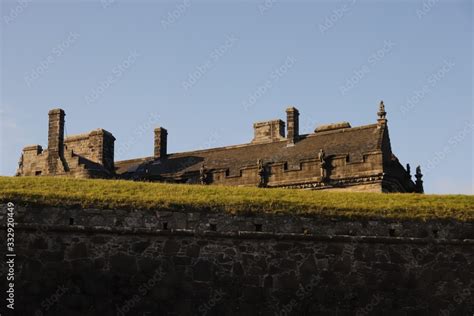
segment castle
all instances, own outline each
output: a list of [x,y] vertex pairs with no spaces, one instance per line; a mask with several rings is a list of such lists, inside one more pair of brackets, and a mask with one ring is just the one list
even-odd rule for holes
[[16,176],[70,176],[80,178],[110,178],[210,185],[223,185],[295,188],[308,189],[324,189],[371,192],[410,192],[423,193],[423,183],[420,167],[416,168],[415,180],[413,182],[409,164],[406,170],[392,152],[387,123],[385,107],[382,100],[379,106],[377,123],[353,128],[348,122],[344,122],[319,126],[310,134],[299,134],[299,111],[292,106],[286,110],[287,120],[286,124],[281,119],[254,123],[254,139],[246,144],[178,153],[167,153],[167,129],[160,127],[154,130],[154,156],[122,161],[114,161],[114,136],[106,130],[99,129],[83,134],[64,137],[65,112],[61,109],[49,110],[48,148],[44,151],[40,145],[24,147]]

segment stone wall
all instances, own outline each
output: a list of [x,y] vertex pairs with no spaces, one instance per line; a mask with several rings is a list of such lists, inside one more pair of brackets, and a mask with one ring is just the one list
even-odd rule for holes
[[39,145],[31,145],[33,146],[28,146],[23,149],[22,155],[20,159],[20,164],[19,168],[17,172],[18,175],[31,176],[47,174],[48,172],[47,152],[43,152],[43,148]]
[[67,150],[71,150],[77,155],[96,163],[104,166],[108,171],[109,169],[112,173],[114,169],[114,143],[115,139],[112,134],[102,129],[97,129],[85,134],[73,135],[65,138],[65,147]]
[[[376,219],[357,220],[279,215],[252,216],[186,211],[181,212],[126,210],[107,210],[29,206],[15,206],[16,225],[15,238],[17,258],[15,287],[17,312],[22,315],[317,315],[377,315],[387,311],[397,315],[471,315],[474,311],[474,268],[474,224],[451,221],[403,221]],[[0,215],[1,223],[5,222],[6,208],[3,204]],[[0,246],[5,249],[3,237]],[[1,286],[6,282],[2,277]]]
[[[326,172],[326,180],[323,181],[321,164],[317,158],[302,161],[290,167],[287,163],[278,163],[264,164],[265,172],[264,181],[267,187],[280,187],[295,188],[318,189],[333,189],[349,191],[378,192],[382,192],[383,173],[382,164],[382,153],[372,153],[364,155],[363,159],[359,161],[348,161],[347,156],[342,155],[332,157],[328,164]],[[209,182],[213,184],[222,185],[257,186],[261,181],[258,165],[250,167],[241,168],[238,173],[230,174],[228,170],[215,170],[207,172]],[[192,183],[199,183],[199,175],[197,172]],[[393,189],[394,192],[399,190]]]
[[43,175],[56,176],[73,176],[79,178],[89,178],[98,176],[107,178],[107,174],[112,175],[114,171],[114,144],[115,138],[108,132],[102,129],[98,129],[85,134],[73,135],[65,138],[61,143],[62,149],[59,154],[55,150],[51,156],[51,149],[44,150],[38,145],[24,147],[17,175],[22,176],[39,176]]
[[[42,150],[41,146],[37,145],[25,147],[21,158],[21,163],[17,171],[17,176],[72,176],[78,178],[87,178],[91,177],[90,173],[80,161],[80,157],[76,155],[70,150],[65,151],[62,157],[53,159],[53,157],[49,155],[49,150]],[[52,174],[49,165],[54,164],[54,169]]]
[[254,123],[254,138],[251,143],[260,143],[271,142],[285,139],[285,123],[281,120],[271,120],[273,121],[260,122]]

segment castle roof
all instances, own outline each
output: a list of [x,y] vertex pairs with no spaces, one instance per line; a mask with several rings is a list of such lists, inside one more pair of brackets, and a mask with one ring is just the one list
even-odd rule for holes
[[364,154],[382,150],[382,144],[383,132],[386,127],[375,124],[363,126],[324,130],[310,134],[300,135],[298,141],[290,145],[286,139],[262,143],[253,143],[209,149],[169,154],[166,158],[147,157],[130,160],[115,162],[116,173],[120,175],[136,173],[142,166],[146,165],[149,175],[180,174],[191,172],[198,172],[203,164],[207,170],[228,170],[228,176],[239,175],[240,169],[256,165],[259,159],[264,163],[286,163],[289,169],[299,168],[301,162],[310,159],[317,159],[319,150],[323,149],[327,156],[346,156],[348,162],[362,162]]

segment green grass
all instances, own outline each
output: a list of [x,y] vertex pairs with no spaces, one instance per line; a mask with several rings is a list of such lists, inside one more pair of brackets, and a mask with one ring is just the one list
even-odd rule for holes
[[348,217],[416,219],[452,219],[466,221],[474,221],[474,196],[462,195],[381,194],[377,193],[356,193],[278,189],[267,189],[212,186],[183,185],[112,180],[84,180],[56,177],[0,177],[0,200],[4,202],[11,201],[30,204],[53,206],[76,206],[100,208],[149,209],[186,210],[225,212],[236,214],[264,213],[326,216],[333,217]]

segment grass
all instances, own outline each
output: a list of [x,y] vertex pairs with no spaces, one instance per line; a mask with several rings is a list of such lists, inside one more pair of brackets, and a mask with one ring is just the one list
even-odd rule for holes
[[451,219],[463,221],[474,221],[474,196],[464,195],[433,195],[362,193],[250,188],[149,183],[115,180],[90,180],[55,177],[0,177],[0,200],[4,202],[11,201],[27,204],[50,206],[79,206],[87,208],[101,208],[110,209],[114,208],[147,210],[154,209],[211,211],[238,214],[264,213],[279,214],[310,215],[330,217],[418,219],[424,220],[433,219]]

